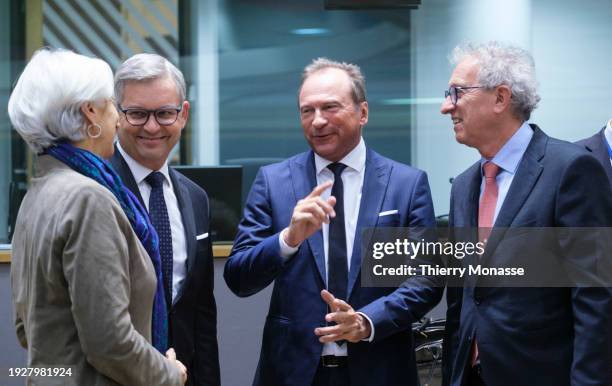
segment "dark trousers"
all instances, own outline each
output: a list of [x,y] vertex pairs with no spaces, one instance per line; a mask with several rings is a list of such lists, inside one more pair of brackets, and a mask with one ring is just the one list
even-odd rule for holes
[[348,370],[348,366],[345,365],[340,367],[323,367],[321,363],[319,365],[313,381],[312,386],[350,386],[350,379]]
[[482,378],[482,369],[479,363],[478,365],[471,367],[469,365],[464,374],[463,386],[486,386]]

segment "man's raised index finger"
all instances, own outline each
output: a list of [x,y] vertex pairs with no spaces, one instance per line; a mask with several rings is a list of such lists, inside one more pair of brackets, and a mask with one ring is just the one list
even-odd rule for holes
[[329,188],[333,185],[333,181],[328,181],[326,182],[321,184],[315,187],[313,190],[306,198],[310,198],[320,196],[325,190]]

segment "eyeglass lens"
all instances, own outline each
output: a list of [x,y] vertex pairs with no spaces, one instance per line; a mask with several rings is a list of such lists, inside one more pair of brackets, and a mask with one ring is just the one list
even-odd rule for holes
[[448,98],[450,95],[451,102],[454,104],[458,103],[457,102],[457,88],[454,86],[450,86],[449,89],[445,91],[445,98]]
[[178,115],[178,111],[175,109],[161,109],[153,111],[142,110],[138,109],[132,109],[127,111],[126,112],[126,117],[129,123],[136,126],[141,125],[145,125],[150,117],[151,114],[153,114],[158,124],[163,125],[170,125],[177,121]]

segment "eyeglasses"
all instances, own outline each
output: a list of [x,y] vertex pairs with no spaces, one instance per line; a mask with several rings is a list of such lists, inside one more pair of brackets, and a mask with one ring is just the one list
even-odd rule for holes
[[460,94],[465,92],[465,90],[474,89],[485,88],[485,86],[464,86],[466,87],[458,86],[450,86],[448,90],[445,91],[445,99],[449,97],[450,96],[451,101],[453,105],[456,105],[458,99]]
[[161,126],[168,126],[173,124],[177,121],[179,113],[182,111],[182,106],[175,108],[170,108],[166,107],[161,109],[151,110],[136,108],[130,108],[124,109],[120,106],[118,106],[120,111],[124,114],[128,123],[134,126],[145,126],[151,115],[153,115],[157,123]]

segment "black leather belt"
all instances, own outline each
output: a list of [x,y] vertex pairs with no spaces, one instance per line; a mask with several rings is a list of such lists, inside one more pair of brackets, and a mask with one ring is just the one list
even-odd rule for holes
[[347,356],[342,356],[326,355],[321,357],[321,362],[320,362],[322,367],[335,368],[343,367],[347,366],[348,361]]

